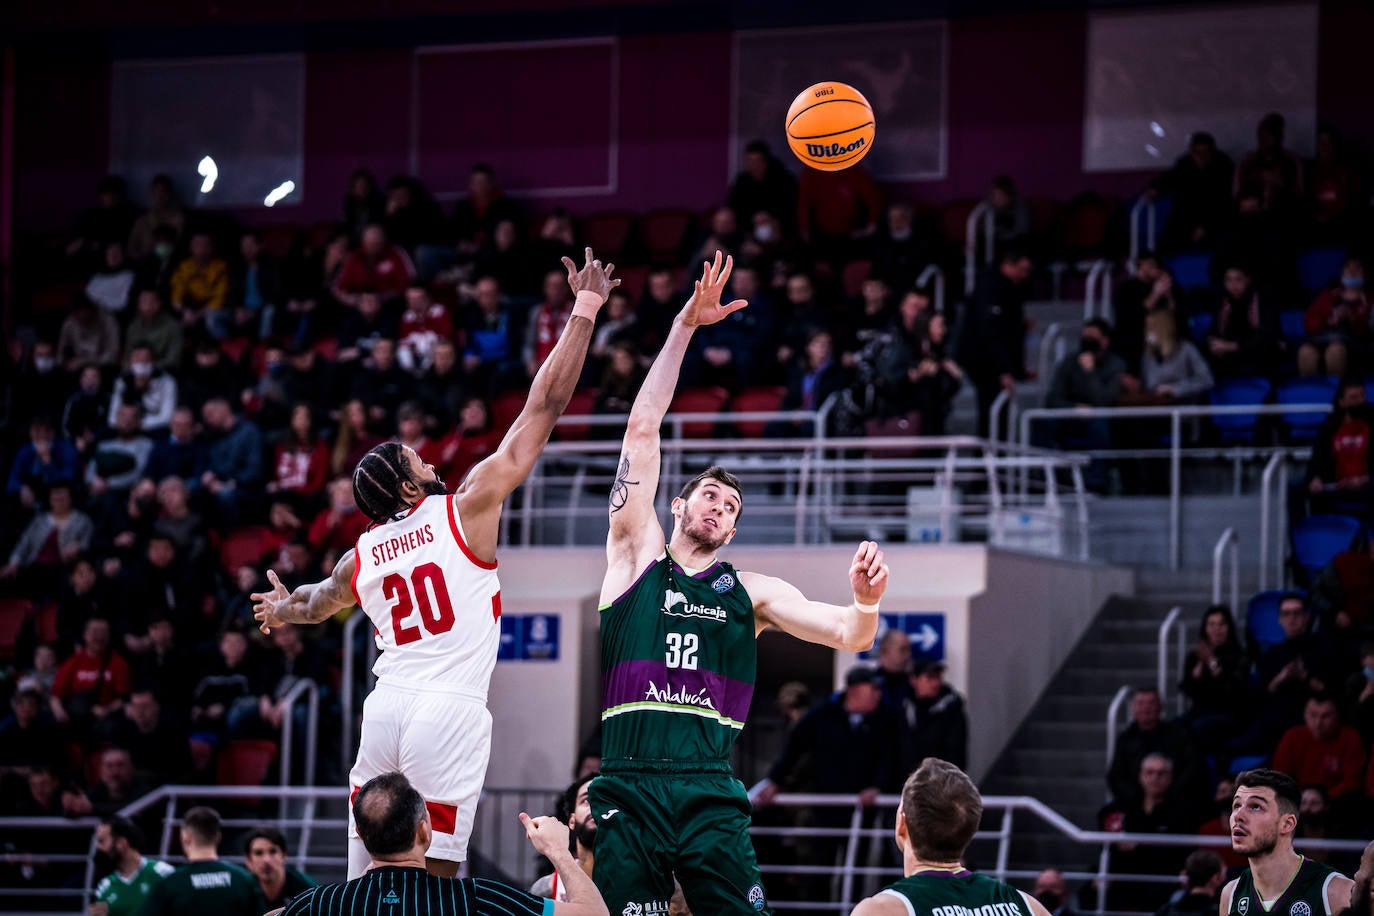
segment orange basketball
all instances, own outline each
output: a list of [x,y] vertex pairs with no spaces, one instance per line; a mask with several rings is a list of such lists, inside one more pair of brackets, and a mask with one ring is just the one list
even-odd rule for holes
[[798,95],[789,108],[785,126],[789,144],[794,154],[804,163],[819,170],[834,171],[849,167],[863,158],[873,146],[875,124],[872,109],[865,97],[856,89],[844,83],[830,81],[813,84]]

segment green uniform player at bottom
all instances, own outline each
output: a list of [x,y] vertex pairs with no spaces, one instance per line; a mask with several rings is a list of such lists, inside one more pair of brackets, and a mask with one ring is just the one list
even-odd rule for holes
[[1005,883],[964,869],[961,861],[980,824],[983,808],[981,796],[969,777],[959,767],[936,758],[927,758],[905,782],[896,821],[896,842],[902,854],[904,878],[857,904],[852,916],[1050,916],[1045,907],[1029,895]]
[[768,904],[749,835],[751,808],[743,785],[731,773],[728,755],[747,718],[756,676],[756,638],[768,626],[835,649],[860,652],[871,647],[878,627],[878,603],[888,584],[888,570],[876,543],[863,542],[851,560],[846,588],[854,600],[846,606],[809,600],[796,587],[780,579],[736,569],[716,556],[733,538],[745,499],[740,480],[716,466],[692,479],[672,502],[673,531],[667,540],[654,510],[660,467],[660,425],[672,400],[682,360],[695,329],[721,320],[747,304],[719,302],[733,264],[718,256],[705,266],[694,293],[675,321],[637,396],[630,415],[610,504],[607,572],[601,591],[601,656],[603,694],[601,772],[587,791],[598,835],[593,877],[613,916],[667,916],[676,876],[692,912],[715,914],[768,912]]
[[1248,867],[1222,890],[1218,916],[1333,916],[1351,904],[1353,881],[1332,869],[1298,854],[1292,847],[1302,793],[1296,781],[1284,773],[1268,769],[1246,770],[1237,776],[1230,823],[1233,851],[1248,858]]
[[261,916],[267,908],[256,879],[241,866],[218,860],[217,848],[220,838],[220,820],[215,810],[196,806],[184,815],[180,836],[188,861],[153,888],[141,911],[142,916]]
[[124,817],[114,816],[103,821],[97,829],[97,851],[114,869],[99,881],[94,891],[94,901],[89,911],[89,916],[138,916],[153,887],[175,871],[171,865],[144,857],[141,851],[144,844],[144,834],[136,824]]

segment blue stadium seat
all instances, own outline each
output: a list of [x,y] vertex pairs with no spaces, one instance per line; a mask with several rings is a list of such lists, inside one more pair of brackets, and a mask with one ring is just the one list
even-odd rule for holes
[[[1270,393],[1271,385],[1267,379],[1255,377],[1221,380],[1210,392],[1210,402],[1215,406],[1261,405]],[[1213,424],[1220,433],[1222,441],[1227,443],[1248,442],[1253,440],[1258,417],[1254,414],[1215,415],[1212,419]]]
[[1351,548],[1363,530],[1363,522],[1347,515],[1310,515],[1294,525],[1291,533],[1294,561],[1307,575],[1309,583],[1339,553]]
[[1210,285],[1210,265],[1212,257],[1210,253],[1176,255],[1169,259],[1167,265],[1174,276],[1174,282],[1177,287],[1186,291]]
[[1303,322],[1305,315],[1304,310],[1286,310],[1279,313],[1281,329],[1284,339],[1291,342],[1300,342],[1306,339],[1306,333]]
[[1281,642],[1286,638],[1279,621],[1279,607],[1282,597],[1288,592],[1279,589],[1257,593],[1248,600],[1246,608],[1246,638],[1251,651],[1256,655]]
[[[1299,377],[1280,383],[1276,393],[1276,403],[1283,405],[1330,405],[1336,396],[1338,380],[1328,377]],[[1298,441],[1311,441],[1327,415],[1314,412],[1295,413],[1281,413],[1280,418],[1291,439]]]
[[1256,755],[1245,755],[1236,757],[1232,760],[1228,769],[1228,775],[1235,776],[1244,771],[1261,767],[1265,765],[1269,760],[1268,755],[1260,754]]
[[1321,248],[1310,250],[1299,256],[1297,265],[1299,280],[1305,290],[1314,293],[1330,284],[1340,275],[1346,253],[1343,248]]
[[1203,348],[1207,337],[1215,321],[1215,316],[1211,313],[1206,312],[1193,315],[1188,319],[1188,332],[1191,339],[1199,348]]

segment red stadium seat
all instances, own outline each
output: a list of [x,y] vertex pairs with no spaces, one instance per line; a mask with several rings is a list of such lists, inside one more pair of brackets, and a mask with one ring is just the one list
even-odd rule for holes
[[872,270],[872,261],[862,259],[849,262],[843,270],[842,279],[843,290],[846,296],[858,296],[861,292],[864,281],[868,279]]
[[208,773],[214,759],[214,745],[207,741],[194,738],[189,738],[188,743],[189,753],[193,769],[198,773]]
[[[593,414],[597,396],[594,391],[582,390],[574,393],[564,412],[563,416],[588,416]],[[591,425],[583,423],[579,424],[561,424],[556,427],[557,436],[560,441],[585,441],[591,433]]]
[[314,344],[312,348],[320,359],[329,362],[335,361],[339,347],[337,337],[331,336],[320,340]]
[[268,529],[264,526],[248,526],[235,530],[226,536],[219,547],[220,558],[222,567],[230,576],[240,567],[245,565],[256,566],[263,558],[267,549],[266,537]]
[[306,243],[309,248],[316,251],[323,251],[329,244],[341,231],[339,224],[333,221],[322,221],[311,225],[306,231]]
[[615,210],[593,213],[582,220],[582,234],[585,244],[592,247],[597,258],[603,261],[620,259],[627,248],[635,215],[627,211]]
[[939,212],[939,223],[941,234],[945,239],[962,247],[966,239],[966,229],[968,217],[979,201],[972,199],[962,199],[949,202]]
[[20,598],[0,599],[0,659],[9,661],[14,658],[17,640],[20,631],[32,612],[32,604],[28,599]]
[[258,230],[261,249],[265,252],[279,259],[283,259],[289,256],[295,241],[300,232],[299,227],[293,224],[263,226]]
[[503,433],[511,427],[524,406],[528,397],[528,391],[509,391],[496,396],[490,403],[489,414],[492,428]]
[[681,262],[687,235],[695,220],[695,215],[692,211],[680,208],[661,208],[649,212],[641,221],[641,238],[652,262],[658,264],[675,265]]
[[619,288],[627,293],[630,297],[632,304],[637,305],[642,297],[650,268],[646,266],[635,266],[623,268],[617,265],[614,274],[622,280]]
[[1085,193],[1070,204],[1065,216],[1064,233],[1064,243],[1069,254],[1076,257],[1084,257],[1100,253],[1107,236],[1108,228],[1113,209],[1108,201],[1093,193]]
[[219,754],[217,764],[217,781],[219,785],[262,786],[266,777],[277,758],[279,748],[274,741],[242,739],[230,742]]
[[[726,389],[718,387],[685,388],[675,396],[670,405],[669,414],[684,413],[720,413],[729,399],[729,393]],[[714,433],[714,423],[707,421],[683,423],[682,434],[684,438],[710,438]]]
[[232,362],[241,363],[245,354],[249,351],[253,341],[244,337],[230,337],[220,341],[220,346],[227,359]]
[[57,621],[58,611],[58,603],[50,602],[34,611],[34,623],[37,640],[41,643],[52,643],[58,639]]
[[[786,388],[779,386],[765,386],[746,389],[735,395],[730,404],[730,410],[737,412],[780,411]],[[734,425],[743,438],[763,438],[766,421],[757,420],[737,420]]]

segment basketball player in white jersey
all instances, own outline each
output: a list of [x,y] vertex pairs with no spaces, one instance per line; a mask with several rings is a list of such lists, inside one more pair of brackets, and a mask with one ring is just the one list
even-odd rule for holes
[[[503,500],[525,480],[576,387],[598,310],[618,282],[587,247],[583,269],[563,259],[576,300],[570,318],[552,353],[534,378],[527,403],[495,453],[474,466],[453,494],[413,450],[395,442],[377,446],[361,460],[352,477],[356,505],[375,523],[338,562],[330,578],[288,592],[271,569],[267,574],[274,591],[251,595],[262,631],[282,623],[318,623],[357,603],[373,622],[381,655],[376,664],[377,686],[365,703],[359,752],[349,780],[353,792],[374,776],[400,770],[426,799],[434,832],[426,863],[432,873],[451,878],[466,858],[468,840],[489,757],[491,722],[485,700],[498,649],[501,606],[495,559]],[[349,878],[360,876],[370,861],[349,815]]]

